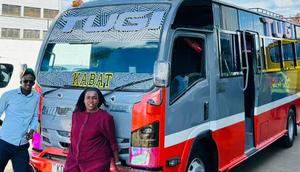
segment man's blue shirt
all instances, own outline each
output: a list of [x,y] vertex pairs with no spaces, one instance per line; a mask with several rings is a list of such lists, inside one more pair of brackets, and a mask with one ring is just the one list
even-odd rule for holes
[[0,117],[5,111],[5,118],[3,122],[2,128],[0,128],[0,139],[1,139],[9,143],[17,146],[22,145],[28,143],[28,141],[26,138],[26,134],[30,128],[31,129],[36,130],[38,123],[38,115],[39,101],[40,97],[36,92],[32,91],[29,95],[25,96],[21,91],[21,88],[20,88],[5,92],[0,99]]

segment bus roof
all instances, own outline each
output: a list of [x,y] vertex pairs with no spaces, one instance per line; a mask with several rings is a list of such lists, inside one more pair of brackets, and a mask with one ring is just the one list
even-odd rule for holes
[[87,7],[91,7],[104,5],[111,4],[109,5],[126,4],[130,4],[147,3],[171,3],[175,1],[169,0],[105,0],[97,1],[99,0],[95,0],[93,1],[89,1],[84,3],[80,6],[79,5],[79,9],[81,7],[83,8]]
[[[221,5],[226,6],[245,11],[262,16],[270,18],[287,22],[292,23],[284,19],[280,18],[275,16],[284,16],[280,14],[273,16],[272,15],[268,15],[268,13],[264,13],[256,11],[254,11],[250,9],[244,8],[240,6],[225,2],[221,0],[100,0],[102,1],[97,0],[93,0],[84,3],[80,6],[75,8],[85,8],[97,6],[106,5],[108,4],[113,5],[130,4],[149,3],[168,3],[176,5],[174,6],[178,6],[182,3],[215,3]],[[272,12],[270,12],[273,14],[276,14]],[[70,8],[73,9],[75,9],[74,8]]]

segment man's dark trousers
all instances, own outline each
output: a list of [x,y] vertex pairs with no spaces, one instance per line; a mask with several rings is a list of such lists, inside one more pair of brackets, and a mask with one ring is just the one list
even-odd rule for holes
[[24,145],[18,146],[13,145],[4,141],[0,139],[0,172],[3,172],[9,160],[11,160],[12,161],[13,169],[14,172],[27,172],[29,168],[29,152],[28,154],[29,143]]

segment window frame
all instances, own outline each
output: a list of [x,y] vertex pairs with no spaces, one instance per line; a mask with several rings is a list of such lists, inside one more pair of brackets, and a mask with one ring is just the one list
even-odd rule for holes
[[[41,31],[40,30],[30,29],[23,29],[23,39],[32,40],[40,40],[41,38],[40,37]],[[35,31],[37,33],[38,31],[38,37],[28,37],[24,35],[30,35],[30,36],[35,34]]]
[[[5,38],[16,39],[21,39],[21,29],[17,28],[1,28],[1,38]],[[16,31],[18,34],[18,36],[17,37],[11,36],[12,37],[8,36],[4,36],[6,35],[9,35],[9,33],[12,33]],[[6,34],[4,34],[4,29],[5,31]]]
[[[295,46],[294,41],[289,41],[283,40],[281,41],[282,55],[282,61],[283,69],[286,70],[294,69],[296,66],[296,59]],[[287,60],[285,59],[284,50],[284,45],[288,45],[290,44],[291,46],[292,51],[291,49],[292,56],[293,54],[292,60]]]
[[[295,51],[295,56],[296,64],[296,68],[300,68],[300,40],[299,40],[294,43]],[[298,45],[299,47],[299,53],[298,50]]]
[[[24,17],[40,18],[41,18],[41,14],[42,10],[41,8],[35,7],[24,6]],[[29,15],[26,13],[30,12],[30,14],[34,14],[35,12],[35,10],[39,10],[39,15],[37,16],[33,15]],[[30,10],[30,9],[34,9],[34,11],[27,11],[27,9]]]
[[[241,34],[240,32],[236,32],[225,30],[219,30],[218,35],[218,52],[219,68],[220,78],[225,78],[242,76],[243,74],[241,67],[242,69],[241,54],[242,56],[241,49]],[[227,73],[223,73],[222,62],[222,55],[221,50],[222,52],[221,41],[221,36],[222,32],[224,34],[231,35],[232,41],[233,42],[231,42],[234,49],[232,50],[234,59],[235,60],[239,59],[240,71],[233,72]],[[235,48],[238,47],[238,50]],[[237,38],[237,42],[236,40]]]
[[[197,84],[200,83],[207,81],[208,74],[207,67],[207,50],[206,52],[207,46],[207,41],[206,37],[204,33],[196,33],[189,31],[177,31],[172,38],[171,43],[169,50],[169,55],[170,67],[169,82],[168,87],[169,85],[169,95],[168,97],[169,101],[169,105],[171,105],[173,104],[184,95]],[[204,49],[203,59],[204,57],[204,62],[203,66],[204,68],[204,72],[203,70],[204,75],[196,80],[190,85],[189,85],[180,92],[175,97],[171,98],[171,94],[172,76],[172,66],[173,50],[175,45],[175,41],[181,37],[189,37],[203,40]]]
[[[2,15],[7,16],[16,16],[21,17],[21,13],[22,9],[21,11],[21,6],[17,5],[6,4],[2,4]],[[9,9],[7,10],[11,11],[11,8],[16,7],[17,10],[18,8],[17,12],[18,10],[18,14],[8,13],[4,13],[5,9],[4,11],[4,6],[9,7]]]
[[[272,37],[267,37],[263,36],[265,37],[260,37],[262,38],[263,48],[263,56],[265,63],[265,69],[263,69],[267,72],[277,72],[282,70],[283,68],[283,55],[281,43],[281,39]],[[274,41],[270,44],[274,44],[276,41],[279,46],[279,52],[280,58],[279,56],[280,62],[279,64],[274,64],[276,63],[272,61],[271,56],[269,60],[267,58],[267,54],[271,54],[268,52],[267,51],[267,47],[269,46],[266,46],[266,40],[272,40]],[[275,67],[272,67],[273,66]]]
[[[59,15],[59,10],[45,8],[43,10],[43,16],[42,17],[46,19],[53,19]],[[51,15],[55,12],[56,12],[58,13],[54,16]],[[46,14],[49,16],[44,15]]]

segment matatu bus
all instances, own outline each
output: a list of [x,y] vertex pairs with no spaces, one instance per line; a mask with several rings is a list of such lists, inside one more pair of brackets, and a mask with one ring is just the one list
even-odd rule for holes
[[39,171],[63,171],[66,153],[69,143],[72,113],[80,93],[87,87],[97,87],[103,92],[108,104],[107,110],[114,118],[116,125],[116,135],[119,146],[119,153],[123,171],[163,171],[168,172],[227,171],[277,140],[284,147],[291,147],[297,134],[297,125],[300,121],[300,26],[284,20],[277,13],[249,10],[215,0],[104,0],[86,2],[78,7],[71,8],[62,13],[53,24],[43,43],[36,68],[38,82],[42,88],[44,97],[41,128],[43,151],[32,156],[31,163]]

